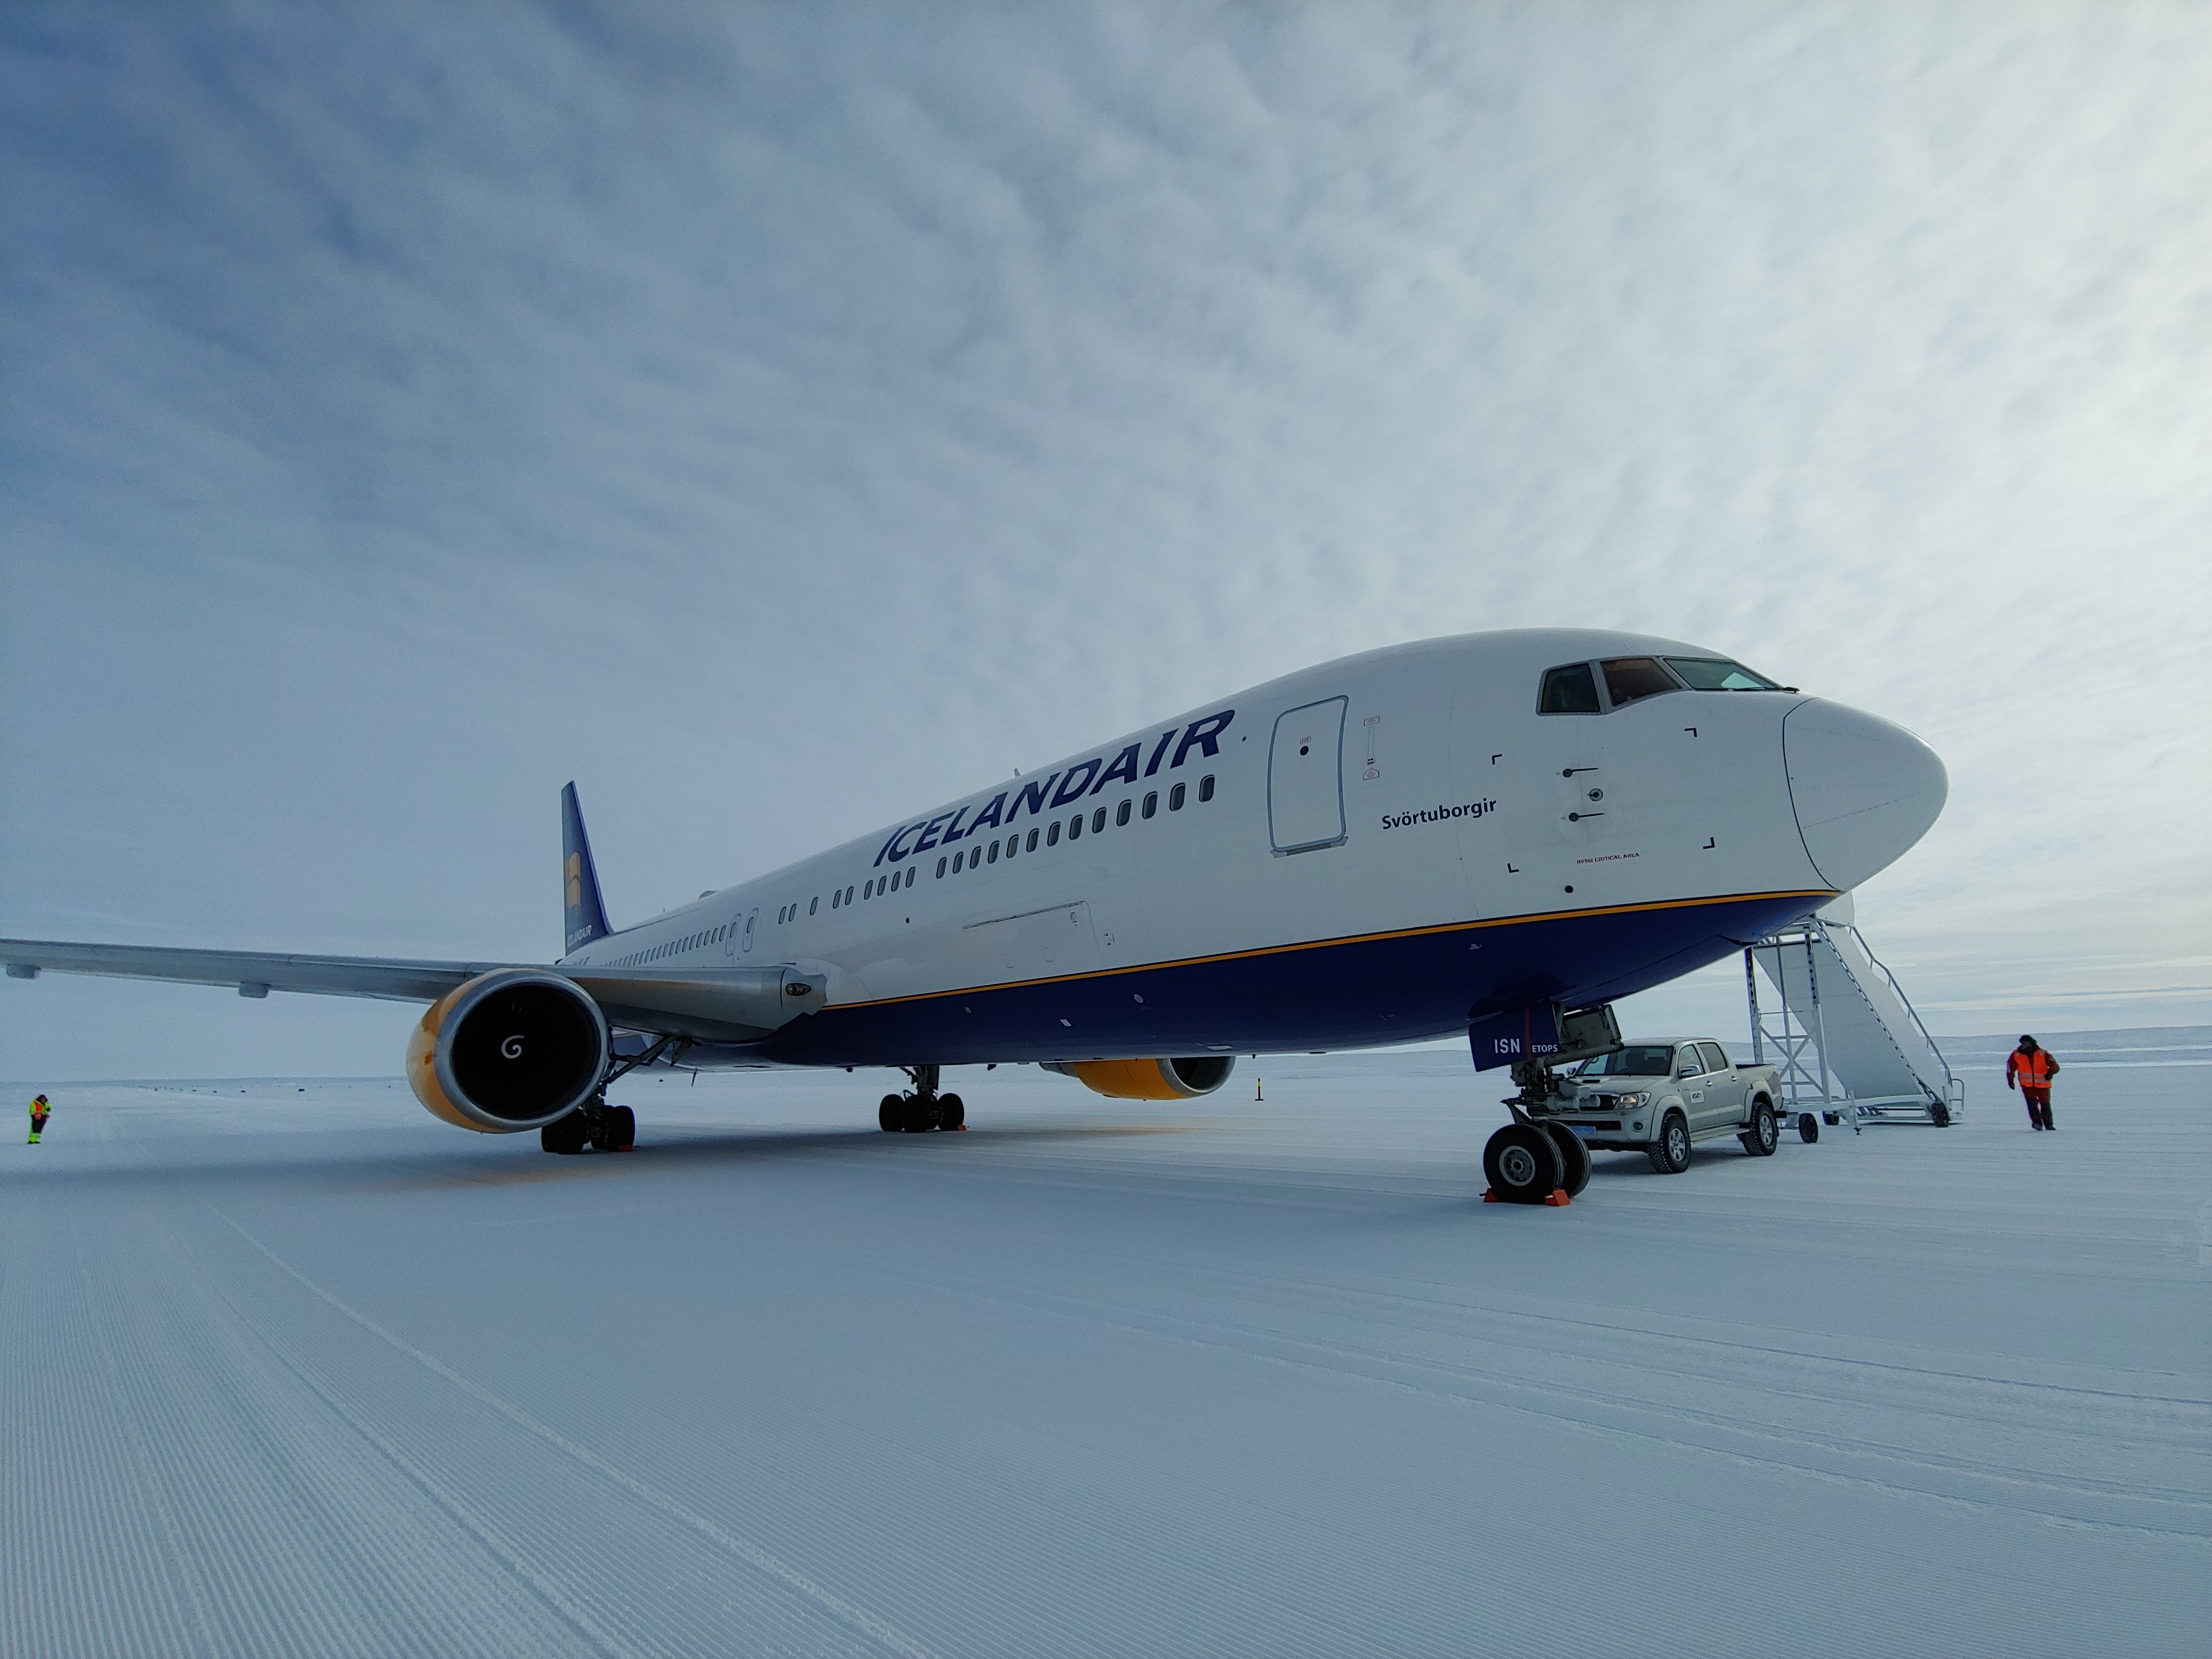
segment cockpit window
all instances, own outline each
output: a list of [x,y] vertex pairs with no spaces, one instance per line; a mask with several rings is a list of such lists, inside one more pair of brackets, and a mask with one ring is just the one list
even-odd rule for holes
[[1608,698],[1615,709],[1640,699],[1672,691],[1680,688],[1654,658],[1633,657],[1605,660],[1601,665]]
[[1539,707],[1540,714],[1596,714],[1601,712],[1592,671],[1586,662],[1552,668],[1543,676]]
[[1667,658],[1667,665],[1692,689],[1701,690],[1747,690],[1779,689],[1777,684],[1734,661],[1725,659],[1678,658]]
[[1671,1045],[1632,1045],[1620,1050],[1588,1060],[1578,1069],[1577,1075],[1585,1078],[1605,1076],[1668,1076],[1672,1068],[1674,1050]]

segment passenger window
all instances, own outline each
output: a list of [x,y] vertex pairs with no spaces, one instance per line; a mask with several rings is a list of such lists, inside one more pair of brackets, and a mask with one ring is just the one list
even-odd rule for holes
[[1177,811],[1182,809],[1185,801],[1186,786],[1180,781],[1170,787],[1168,804],[1170,811]]
[[941,856],[937,862],[935,874],[938,878],[941,878],[946,874],[948,864],[947,859]]
[[954,855],[951,867],[954,873],[959,873],[964,866],[965,854],[964,853]]
[[1020,836],[1017,834],[1009,836],[1006,840],[1005,846],[1006,856],[1011,859],[1020,850]]
[[840,908],[842,902],[842,890],[833,890],[832,898],[832,904],[833,909]]
[[1102,832],[1105,823],[1107,808],[1100,805],[1093,813],[1091,828],[1093,833]]
[[1055,820],[1050,825],[1047,834],[1045,845],[1048,847],[1057,844],[1060,838],[1062,828],[1059,821]]
[[810,901],[808,910],[810,915],[815,915],[818,908],[819,899],[818,896],[814,896]]
[[1198,793],[1198,799],[1202,803],[1210,802],[1215,796],[1215,777],[1212,775],[1207,775],[1200,779]]
[[1680,688],[1654,658],[1612,659],[1602,663],[1607,696],[1612,707],[1616,709],[1638,700]]
[[1034,828],[1028,832],[1026,842],[1026,850],[1033,853],[1039,848],[1039,831]]
[[872,898],[875,896],[876,885],[872,878],[865,884],[863,890],[863,898]]
[[846,903],[849,905],[853,898],[854,888],[849,884],[844,890],[844,896]]
[[1067,838],[1072,842],[1080,836],[1083,832],[1084,823],[1084,815],[1077,814],[1068,822]]
[[1155,816],[1158,809],[1158,797],[1157,792],[1149,792],[1144,798],[1141,811],[1142,817],[1148,820]]
[[987,862],[995,863],[1000,855],[1001,849],[999,842],[995,839],[988,845]]
[[1543,677],[1540,697],[1540,714],[1601,713],[1594,678],[1587,662],[1552,668]]
[[904,885],[909,888],[913,886],[918,875],[918,868],[910,866],[906,872]]
[[1126,826],[1131,820],[1133,806],[1132,801],[1125,798],[1118,805],[1115,814],[1115,822],[1118,826]]

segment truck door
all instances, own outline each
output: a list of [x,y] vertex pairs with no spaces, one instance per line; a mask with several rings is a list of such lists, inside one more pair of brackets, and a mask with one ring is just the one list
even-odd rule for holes
[[1705,1080],[1708,1105],[1713,1109],[1711,1121],[1716,1124],[1741,1124],[1744,1120],[1744,1080],[1719,1044],[1705,1041],[1698,1045],[1708,1072]]
[[1677,1046],[1674,1068],[1675,1085],[1682,1098],[1692,1133],[1701,1132],[1711,1125],[1712,1115],[1704,1060],[1695,1042],[1685,1042]]
[[1271,741],[1268,776],[1269,823],[1273,853],[1279,856],[1339,845],[1346,840],[1341,777],[1342,736],[1348,699],[1340,696],[1293,708],[1278,717]]

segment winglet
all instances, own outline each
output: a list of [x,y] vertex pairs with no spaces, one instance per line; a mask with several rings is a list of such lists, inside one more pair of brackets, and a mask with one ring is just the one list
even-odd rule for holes
[[585,945],[610,933],[597,876],[574,781],[565,786],[562,794],[564,889],[564,954],[571,953]]

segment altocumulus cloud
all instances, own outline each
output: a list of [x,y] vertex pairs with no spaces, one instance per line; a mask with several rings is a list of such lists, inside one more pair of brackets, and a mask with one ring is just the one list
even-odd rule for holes
[[[544,955],[553,947],[551,797],[580,777],[616,907],[631,918],[1155,714],[1325,656],[1438,632],[1576,619],[1680,634],[1915,726],[1949,762],[1954,802],[1929,842],[1861,898],[1866,926],[1969,1024],[2001,1006],[2098,1024],[2204,1016],[2207,769],[2202,743],[2212,385],[2212,26],[2200,8],[1198,7],[1031,9],[235,8],[216,15],[15,9],[0,27],[0,352],[7,702],[0,731],[0,927],[28,933],[431,953]],[[0,998],[9,1072],[384,1069],[395,1012],[46,981]]]

